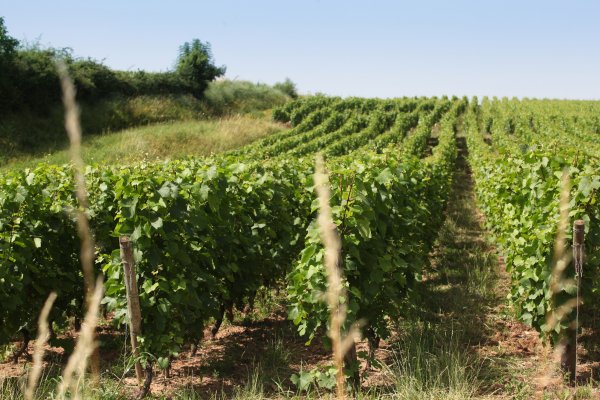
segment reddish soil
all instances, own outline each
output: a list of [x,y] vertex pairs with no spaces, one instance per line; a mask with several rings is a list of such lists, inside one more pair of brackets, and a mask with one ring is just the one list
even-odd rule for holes
[[[279,341],[279,346],[287,355],[287,362],[283,365],[274,366],[268,365],[263,367],[268,371],[268,376],[264,383],[266,392],[277,393],[278,389],[275,379],[279,381],[284,390],[297,391],[289,378],[293,373],[331,364],[331,353],[324,347],[322,337],[315,338],[309,346],[305,344],[306,339],[295,334],[294,327],[282,316],[272,316],[266,320],[242,325],[230,324],[222,326],[215,339],[210,339],[209,328],[205,333],[206,339],[201,343],[194,357],[188,348],[172,361],[171,377],[166,378],[163,372],[156,372],[151,389],[153,394],[169,397],[182,388],[192,388],[202,394],[230,394],[236,386],[243,386],[248,382],[258,365],[269,361],[265,356],[265,352],[272,351],[273,343]],[[7,362],[0,364],[0,379],[7,377],[18,377],[26,375],[31,362],[31,356],[20,359],[18,364]],[[68,355],[62,347],[46,346],[45,368],[61,368],[65,363]],[[122,350],[112,347],[101,347],[102,370],[107,371],[111,364],[118,363]],[[99,329],[99,341],[106,343],[124,343],[125,338],[106,325]],[[133,396],[137,391],[136,381],[132,370],[128,375],[122,378],[115,377],[122,385],[122,392]],[[362,382],[363,386],[368,387],[384,385],[385,381],[382,373],[372,370]],[[378,360],[382,361],[387,358],[389,345],[383,340],[376,354]],[[72,346],[74,338],[72,332],[58,336],[58,341],[67,343],[66,347]],[[357,346],[358,352],[367,351],[367,341],[360,341]],[[28,352],[33,353],[33,340],[29,345]],[[362,362],[362,372],[366,367],[365,362]],[[13,346],[17,347],[19,343],[15,342]]]

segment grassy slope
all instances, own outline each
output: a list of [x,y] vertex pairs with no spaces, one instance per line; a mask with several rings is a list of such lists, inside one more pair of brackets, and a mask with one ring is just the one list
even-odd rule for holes
[[[112,132],[132,127],[155,123],[180,120],[205,119],[207,115],[201,102],[188,95],[168,96],[143,96],[128,98],[117,97],[110,99],[105,99],[93,104],[81,104],[81,119],[84,135],[91,136],[107,132]],[[18,157],[39,155],[41,153],[59,150],[67,146],[67,138],[64,129],[64,111],[61,105],[57,105],[44,114],[24,111],[0,117],[0,166]]]
[[[192,120],[155,124],[129,129],[118,132],[89,137],[84,141],[83,150],[85,161],[89,163],[128,163],[143,160],[159,160],[184,157],[190,155],[207,155],[224,151],[244,145],[264,136],[278,132],[286,128],[282,125],[272,122],[265,118],[258,118],[247,116],[234,116],[229,118],[202,121]],[[68,150],[62,150],[40,157],[24,156],[13,160],[1,169],[30,167],[42,162],[57,164],[67,163],[69,159]]]

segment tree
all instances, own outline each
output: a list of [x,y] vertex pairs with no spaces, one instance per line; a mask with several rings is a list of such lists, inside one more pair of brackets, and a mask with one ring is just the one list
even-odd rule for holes
[[3,96],[0,96],[0,115],[10,107],[12,99],[15,97],[15,83],[17,81],[15,74],[15,60],[19,43],[16,39],[8,35],[8,32],[4,24],[4,18],[0,16],[0,92]]
[[18,40],[8,35],[8,32],[4,24],[4,18],[0,16],[0,61],[5,61],[13,57],[16,53],[16,49],[19,44]]
[[288,95],[289,96],[294,99],[298,98],[298,96],[297,89],[295,84],[291,79],[287,78],[286,78],[284,82],[279,82],[274,84],[273,87]]
[[176,72],[191,86],[193,94],[196,98],[201,98],[209,82],[224,74],[226,70],[225,66],[217,67],[214,62],[209,42],[203,43],[199,39],[195,39],[191,42],[186,42],[180,48],[179,55],[177,61]]

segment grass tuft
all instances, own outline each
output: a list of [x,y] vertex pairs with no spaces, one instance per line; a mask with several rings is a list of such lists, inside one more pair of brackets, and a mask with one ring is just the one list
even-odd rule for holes
[[477,377],[479,366],[477,359],[471,354],[463,344],[463,340],[457,332],[441,330],[440,327],[428,324],[414,324],[394,346],[391,365],[385,367],[386,374],[393,383],[394,389],[391,398],[396,399],[468,399],[474,397],[479,387]]

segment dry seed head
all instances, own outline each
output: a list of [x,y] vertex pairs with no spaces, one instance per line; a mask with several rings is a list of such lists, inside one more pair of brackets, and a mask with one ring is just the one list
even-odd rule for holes
[[[550,290],[553,297],[565,288],[577,284],[574,280],[564,276],[564,272],[571,263],[572,259],[572,255],[567,251],[568,247],[566,237],[566,233],[569,226],[569,211],[570,181],[568,171],[564,170],[562,176],[559,208],[560,212],[560,217],[554,247],[554,260],[550,285]],[[546,332],[551,332],[578,306],[579,298],[572,298],[559,305],[554,305],[553,310],[546,315]],[[547,364],[544,375],[542,378],[542,384],[545,388],[557,379],[554,376],[554,366],[560,364],[562,355],[565,350],[565,346],[559,342],[552,351],[551,362]]]
[[74,171],[75,189],[79,207],[77,214],[77,222],[78,234],[81,240],[81,248],[80,253],[84,279],[86,300],[89,304],[89,297],[94,285],[94,274],[93,270],[94,250],[94,245],[86,212],[88,208],[88,198],[85,183],[85,165],[81,155],[81,138],[82,136],[79,118],[79,109],[75,100],[75,88],[71,79],[68,73],[68,69],[63,61],[59,60],[57,66],[60,78],[63,95],[63,102],[65,109],[65,126],[70,142],[70,154]]
[[345,399],[345,380],[343,370],[343,358],[344,358],[341,329],[346,317],[345,308],[341,307],[339,300],[343,290],[339,268],[341,246],[341,242],[332,219],[331,209],[329,204],[330,198],[330,193],[328,177],[325,171],[324,160],[319,153],[316,158],[316,168],[314,177],[315,187],[319,202],[319,212],[317,220],[321,237],[325,250],[325,265],[328,283],[326,296],[330,311],[330,325],[328,333],[332,341],[333,356],[336,368],[336,392],[338,400]]
[[34,344],[33,365],[28,377],[27,387],[24,396],[25,400],[32,400],[41,374],[43,365],[44,347],[49,337],[49,330],[48,317],[54,302],[57,296],[55,292],[52,292],[48,297],[41,311],[38,321],[38,335]]
[[95,330],[97,325],[100,305],[103,295],[103,286],[102,277],[98,277],[93,293],[90,299],[90,303],[80,330],[77,342],[64,370],[62,380],[59,387],[58,399],[65,399],[67,391],[70,391],[73,399],[81,399],[79,389],[83,380],[88,363],[89,358],[95,350],[97,344],[95,341]]
[[319,153],[316,157],[316,168],[314,177],[315,187],[319,202],[319,212],[317,220],[321,237],[325,250],[325,265],[328,283],[326,297],[330,312],[330,325],[328,334],[331,339],[336,370],[336,396],[338,400],[345,399],[345,379],[343,368],[345,355],[360,338],[360,324],[354,323],[345,337],[342,333],[342,328],[346,320],[346,305],[339,302],[341,297],[346,298],[346,291],[343,283],[341,269],[341,254],[342,244],[332,217],[330,202],[329,180],[325,168],[323,157]]
[[[63,102],[65,109],[65,126],[70,142],[70,154],[74,172],[75,190],[78,203],[77,218],[77,228],[80,241],[80,257],[84,280],[84,289],[85,303],[88,310],[92,307],[91,298],[94,287],[94,271],[93,266],[95,254],[94,247],[94,242],[89,225],[87,212],[88,208],[88,198],[85,183],[85,165],[81,153],[81,145],[82,135],[79,114],[79,109],[75,99],[76,90],[68,72],[66,64],[61,60],[57,60],[57,66],[63,94]],[[93,356],[92,364],[93,384],[96,384],[99,379],[100,358],[97,352]]]

